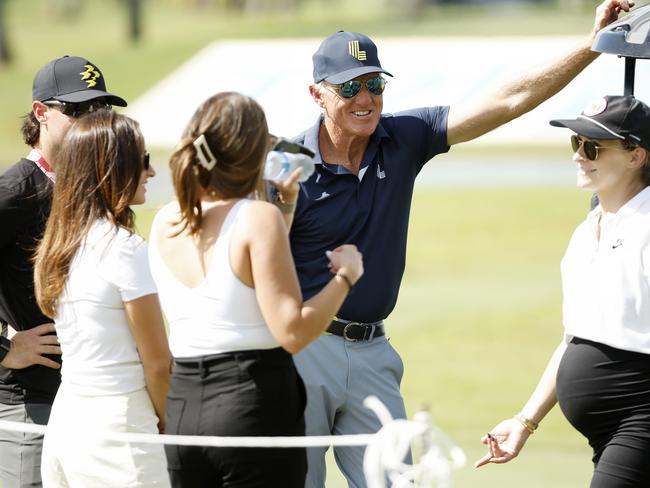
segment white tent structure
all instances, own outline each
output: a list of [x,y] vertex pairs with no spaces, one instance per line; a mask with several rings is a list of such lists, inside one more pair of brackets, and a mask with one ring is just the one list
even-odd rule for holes
[[[198,104],[213,94],[222,91],[238,91],[254,97],[265,108],[271,132],[281,136],[292,137],[313,124],[319,112],[308,92],[312,72],[311,57],[322,39],[287,39],[283,40],[221,41],[209,45],[131,104],[126,112],[139,121],[149,145],[169,149],[179,140],[181,132]],[[499,82],[558,56],[583,39],[573,37],[541,38],[379,38],[375,39],[383,66],[394,75],[389,81],[384,97],[384,112],[391,112],[419,106],[471,102],[495,89]],[[471,144],[548,143],[563,141],[567,135],[548,126],[548,119],[574,116],[592,100],[606,94],[617,94],[623,91],[621,76],[625,62],[615,56],[603,55],[575,79],[567,88],[532,112],[481,138]],[[637,83],[637,97],[650,102],[650,83]],[[636,72],[639,80],[647,79],[650,67],[641,62]]]

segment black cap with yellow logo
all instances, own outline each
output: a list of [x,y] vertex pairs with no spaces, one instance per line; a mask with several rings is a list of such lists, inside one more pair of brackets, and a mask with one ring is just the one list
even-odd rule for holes
[[32,100],[42,101],[53,100],[75,103],[83,102],[103,97],[109,104],[123,107],[127,106],[127,102],[122,98],[107,92],[103,74],[94,64],[84,58],[67,55],[51,61],[38,71],[33,80]]

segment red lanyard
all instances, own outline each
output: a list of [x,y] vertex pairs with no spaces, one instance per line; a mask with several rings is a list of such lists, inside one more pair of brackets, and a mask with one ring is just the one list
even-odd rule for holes
[[28,155],[27,158],[35,163],[40,170],[55,184],[56,176],[54,169],[46,162],[41,153],[36,149],[32,149]]

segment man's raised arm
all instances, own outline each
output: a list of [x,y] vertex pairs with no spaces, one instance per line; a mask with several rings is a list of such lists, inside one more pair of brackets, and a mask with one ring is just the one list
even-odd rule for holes
[[541,67],[537,68],[506,83],[477,103],[450,108],[448,118],[448,144],[452,145],[474,139],[530,111],[562,89],[599,55],[590,49],[596,35],[600,30],[616,20],[621,11],[627,12],[635,3],[631,0],[605,0],[596,10],[594,27],[588,38],[569,53]]

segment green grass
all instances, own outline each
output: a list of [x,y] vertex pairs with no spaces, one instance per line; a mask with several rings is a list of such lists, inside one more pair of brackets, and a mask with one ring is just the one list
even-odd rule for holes
[[[587,486],[591,471],[590,452],[585,440],[569,426],[559,411],[554,411],[543,422],[518,459],[504,466],[491,465],[475,471],[470,465],[484,453],[479,438],[498,422],[516,413],[527,399],[562,333],[559,263],[574,227],[583,219],[588,209],[590,195],[573,189],[496,189],[476,190],[419,190],[414,195],[406,270],[397,307],[387,321],[391,340],[405,361],[405,375],[402,387],[410,416],[426,403],[436,424],[448,433],[468,454],[469,465],[455,474],[456,488],[494,487],[505,488],[555,488]],[[327,488],[342,488],[346,486],[331,460]],[[146,236],[153,211],[143,209],[138,212],[139,227]]]
[[[572,231],[587,211],[590,196],[572,189],[492,189],[488,190],[419,192],[415,194],[406,272],[398,307],[388,321],[395,345],[407,361],[403,389],[409,411],[413,412],[424,402],[430,405],[432,416],[466,451],[471,462],[483,454],[479,437],[499,421],[517,412],[532,390],[552,351],[562,337],[559,262]],[[488,486],[564,487],[586,486],[590,470],[589,452],[583,440],[556,411],[540,428],[518,460],[506,466],[489,466],[478,471],[468,467],[457,474],[457,487]]]

